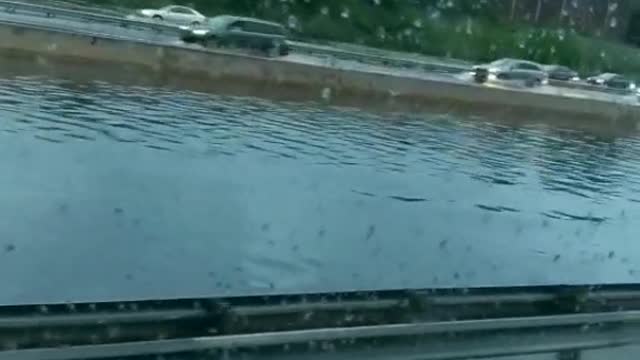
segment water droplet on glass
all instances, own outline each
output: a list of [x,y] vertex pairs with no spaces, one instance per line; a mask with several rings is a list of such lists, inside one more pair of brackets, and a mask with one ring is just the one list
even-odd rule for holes
[[321,98],[325,101],[330,101],[331,97],[331,88],[327,87],[324,87],[321,93]]
[[565,40],[566,35],[564,30],[559,30],[557,34],[557,36],[558,40],[563,41]]
[[297,30],[299,31],[300,30],[300,26],[299,21],[295,15],[291,14],[288,18],[287,21],[288,27],[291,29]]
[[473,33],[473,23],[471,19],[472,18],[468,18],[466,24],[466,34],[468,35],[472,35]]

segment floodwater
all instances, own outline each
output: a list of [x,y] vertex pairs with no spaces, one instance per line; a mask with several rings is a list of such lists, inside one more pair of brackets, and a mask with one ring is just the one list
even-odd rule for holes
[[0,80],[0,267],[0,304],[109,300],[405,288],[611,283],[636,282],[640,277],[640,249],[637,232],[640,215],[640,139],[633,135],[603,135],[533,122],[497,122],[481,118],[463,118],[445,114],[374,113],[313,103],[289,103],[158,88],[113,85],[103,82],[80,83],[33,77],[14,77]]

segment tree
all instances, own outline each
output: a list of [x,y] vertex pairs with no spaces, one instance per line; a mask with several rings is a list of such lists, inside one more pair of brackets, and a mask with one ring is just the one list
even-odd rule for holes
[[535,23],[538,23],[540,18],[542,7],[542,0],[538,0],[537,3],[535,15]]

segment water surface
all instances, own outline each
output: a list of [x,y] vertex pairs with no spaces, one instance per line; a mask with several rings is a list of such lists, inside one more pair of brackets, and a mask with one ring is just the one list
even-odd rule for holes
[[605,136],[533,122],[516,125],[479,118],[465,118],[444,114],[373,113],[312,103],[288,103],[157,88],[112,85],[101,82],[80,83],[33,77],[0,79],[0,189],[0,284],[0,303],[82,301],[364,289],[606,283],[633,282],[640,278],[640,247],[636,243],[640,210],[640,140],[635,136]]

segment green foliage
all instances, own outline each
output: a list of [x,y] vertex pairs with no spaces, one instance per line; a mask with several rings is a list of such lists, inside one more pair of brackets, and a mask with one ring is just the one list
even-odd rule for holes
[[482,62],[504,57],[524,58],[547,64],[564,64],[585,73],[612,71],[640,74],[640,53],[637,49],[607,40],[585,37],[569,31],[535,28],[528,25],[501,23],[496,14],[505,11],[505,1],[491,0],[480,1],[476,0],[83,0],[88,4],[129,8],[152,7],[157,8],[171,3],[182,4],[195,7],[207,15],[232,14],[258,17],[285,23],[293,15],[301,25],[300,31],[293,33],[300,38],[339,42],[348,42],[390,49],[423,53],[428,55],[457,58],[477,62]]

